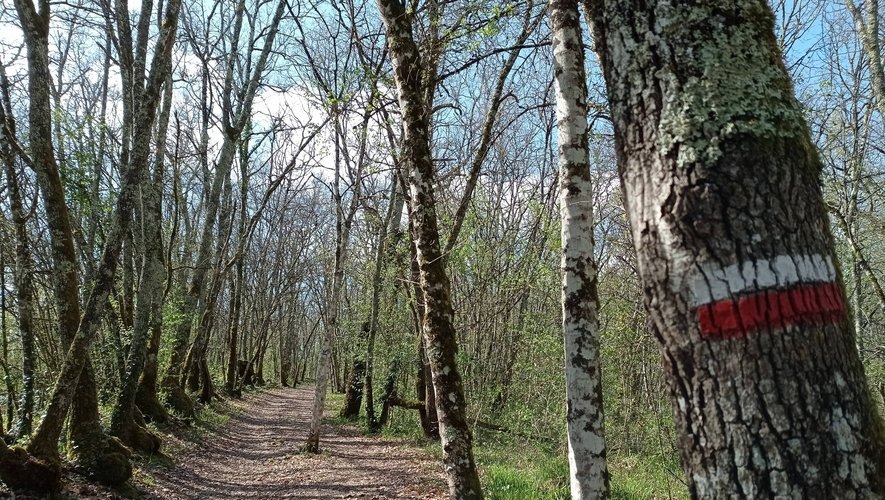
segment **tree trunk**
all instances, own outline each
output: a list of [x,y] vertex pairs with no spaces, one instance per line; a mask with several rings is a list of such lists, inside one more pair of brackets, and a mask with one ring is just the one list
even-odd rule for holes
[[[54,272],[54,292],[58,313],[59,332],[65,347],[73,345],[80,323],[79,292],[79,267],[67,205],[52,142],[52,115],[50,99],[50,84],[48,38],[50,16],[48,3],[41,5],[39,13],[29,0],[17,0],[15,4],[21,23],[27,48],[29,107],[29,137],[33,164],[44,200],[50,234]],[[29,444],[28,451],[56,467],[60,465],[58,443],[66,415],[73,401],[71,436],[75,451],[75,459],[87,474],[99,480],[112,483],[126,481],[131,471],[127,458],[119,456],[111,447],[100,426],[94,377],[88,352],[85,348],[75,354],[79,358],[71,361],[72,349],[65,364],[66,368],[73,361],[69,380],[60,379],[54,391],[54,396],[62,392],[65,396],[62,401],[50,403],[45,416]],[[35,483],[43,482],[34,478]]]
[[168,421],[169,416],[165,408],[159,400],[158,395],[158,381],[159,365],[158,360],[159,348],[162,332],[162,312],[159,303],[151,320],[151,336],[144,367],[139,383],[135,398],[136,405],[145,418],[151,422],[164,423]]
[[577,0],[552,0],[547,6],[551,27],[558,124],[559,162],[559,197],[561,220],[562,321],[564,338],[570,485],[572,499],[608,498],[609,494],[603,412],[598,309],[597,272],[594,256],[593,213],[588,148],[587,96],[583,44]]
[[366,363],[361,359],[354,359],[351,371],[348,377],[345,389],[345,403],[339,414],[343,418],[350,420],[357,420],[362,403],[364,386],[364,380],[366,372]]
[[375,340],[378,328],[380,305],[382,290],[382,278],[388,252],[388,239],[398,232],[404,199],[399,188],[398,172],[394,171],[391,176],[390,199],[388,209],[383,223],[379,228],[378,242],[375,255],[375,267],[373,273],[371,307],[369,321],[369,330],[367,336],[367,347],[365,384],[366,416],[367,425],[370,431],[377,431],[379,427],[376,419],[373,380]]
[[864,0],[863,5],[866,16],[853,0],[844,0],[847,8],[853,19],[863,50],[868,62],[868,74],[875,103],[881,115],[885,117],[885,69],[883,69],[881,33],[879,27],[880,14],[878,0]]
[[417,367],[418,373],[416,384],[416,395],[423,404],[419,412],[420,420],[423,432],[425,437],[436,440],[440,439],[439,419],[436,408],[436,400],[431,371],[427,355],[426,345],[423,336],[419,334],[418,341],[419,354]]
[[[136,450],[152,453],[159,450],[161,439],[140,425],[136,418],[136,399],[139,383],[144,367],[151,335],[150,328],[152,322],[161,311],[157,306],[162,299],[165,274],[162,238],[162,192],[166,133],[171,110],[172,80],[170,71],[165,81],[163,106],[159,119],[159,126],[155,145],[156,155],[153,178],[148,181],[149,169],[145,167],[137,167],[142,173],[141,203],[136,205],[136,214],[141,223],[135,238],[143,256],[143,260],[133,319],[133,331],[126,366],[126,373],[111,417],[111,433],[119,438],[128,446]],[[142,161],[147,164],[151,135],[145,134],[134,137],[133,163]]]
[[614,0],[587,1],[609,94],[620,172],[651,328],[659,342],[672,393],[679,448],[693,498],[876,498],[885,493],[882,424],[873,404],[855,345],[852,323],[846,316],[844,288],[834,264],[834,247],[820,188],[821,165],[773,35],[774,17],[764,0],[703,1],[688,3],[639,1],[627,9]]
[[[11,430],[15,437],[29,436],[32,431],[35,401],[34,375],[35,363],[35,340],[32,325],[33,265],[27,227],[27,221],[15,166],[15,157],[11,145],[15,137],[15,127],[11,114],[12,110],[9,92],[9,84],[4,66],[0,64],[0,97],[2,101],[0,108],[0,126],[4,141],[1,153],[7,176],[7,189],[16,237],[15,258],[15,273],[16,305],[18,313],[18,327],[21,343],[22,371],[22,393],[17,416],[17,427]],[[5,307],[0,312],[4,317],[5,327]],[[5,272],[1,267],[0,273]]]
[[[94,397],[94,381],[91,391],[79,391],[90,379],[89,348],[97,330],[118,263],[123,235],[128,229],[134,204],[135,191],[139,186],[140,173],[137,168],[127,168],[125,173],[104,250],[82,318],[76,318],[79,325],[75,330],[66,332],[71,340],[69,350],[54,388],[43,419],[28,446],[28,453],[54,461],[58,460],[57,445],[66,412],[72,407],[72,439],[83,438],[85,445],[74,447],[88,473],[100,482],[113,483],[125,481],[131,473],[127,450],[115,439],[106,439],[98,423],[97,402]],[[58,223],[65,223],[67,211],[52,154],[52,146],[47,139],[51,128],[46,85],[48,70],[47,36],[49,21],[48,3],[43,5],[39,15],[28,0],[17,0],[16,5],[23,23],[29,56],[29,68],[33,68],[29,80],[32,102],[32,141],[35,153],[40,152],[41,171],[47,196],[47,214]],[[141,97],[142,106],[137,120],[139,133],[150,134],[163,77],[170,67],[171,50],[176,30],[180,1],[172,0],[167,5],[166,18],[158,38],[149,85]],[[76,270],[67,265],[59,269],[59,282],[69,277],[66,273],[73,273],[76,291]],[[72,241],[69,222],[66,233],[53,231],[54,237]],[[61,314],[71,314],[71,305],[79,301],[64,300],[68,308],[59,310]],[[65,255],[60,249],[66,245],[53,244],[58,255]],[[77,424],[82,417],[84,425]],[[133,162],[133,167],[143,164]]]
[[[303,451],[310,453],[319,453],[319,437],[320,427],[330,375],[335,340],[337,336],[339,307],[344,277],[344,267],[347,257],[351,226],[357,207],[359,192],[354,192],[348,213],[345,214],[339,189],[340,179],[340,135],[338,131],[337,116],[336,120],[335,143],[336,165],[334,191],[336,218],[336,249],[331,292],[327,309],[326,331],[324,335],[316,372],[316,386],[309,433]],[[358,180],[356,186],[360,186]]]
[[404,5],[397,0],[378,0],[378,6],[385,25],[388,48],[394,72],[403,124],[402,160],[408,171],[410,195],[410,217],[414,222],[414,236],[425,307],[423,320],[425,340],[433,378],[443,451],[443,459],[446,469],[450,495],[459,499],[482,498],[482,491],[473,457],[471,432],[466,420],[466,400],[460,375],[456,363],[457,349],[448,279],[441,250],[434,194],[434,168],[430,146],[429,109],[425,109],[424,87],[422,80],[422,59],[412,36],[412,27]]
[[[145,418],[152,422],[161,423],[167,422],[169,418],[168,413],[159,399],[157,386],[159,370],[158,356],[163,324],[163,304],[172,284],[173,274],[168,268],[160,272],[165,278],[162,290],[158,290],[155,298],[151,303],[150,321],[148,326],[151,332],[144,361],[135,396],[135,405]],[[157,141],[157,156],[155,160],[155,183],[161,186],[165,170],[165,133]],[[164,89],[164,105],[160,122],[165,125],[168,131],[169,111],[168,107],[171,103],[172,82],[170,73],[167,78],[166,85]],[[177,162],[180,128],[176,132],[174,157]],[[169,244],[170,249],[177,226],[177,217],[173,224],[173,229]],[[159,206],[150,207],[162,217],[162,202]],[[156,236],[158,241],[162,242],[162,230],[158,226]],[[158,258],[167,266],[170,259],[161,254]],[[177,174],[173,173],[173,185],[177,184]],[[157,246],[162,252],[162,244]]]
[[[358,354],[354,358],[350,371],[347,378],[345,389],[345,403],[339,415],[343,418],[354,420],[358,418],[362,402],[364,391],[364,382],[366,378],[367,368],[366,361]],[[370,322],[365,322],[362,326],[361,331],[361,335],[368,346],[368,339],[370,332],[371,326]]]
[[[240,395],[236,392],[237,386],[238,368],[239,352],[238,354],[240,312],[242,305],[242,289],[244,281],[244,262],[241,257],[236,264],[236,275],[234,287],[232,291],[233,297],[233,301],[229,331],[228,351],[227,368],[225,382],[225,389],[229,395]],[[239,232],[239,238],[244,238],[244,232],[241,228]]]
[[[196,266],[182,308],[183,319],[176,333],[169,367],[164,378],[163,385],[169,393],[171,404],[189,415],[193,415],[193,403],[178,383],[182,378],[188,342],[194,318],[198,317],[198,305],[205,292],[205,282],[210,266],[210,254],[214,239],[213,231],[218,213],[219,201],[224,183],[229,177],[237,145],[245,126],[251,119],[253,102],[270,55],[287,2],[278,1],[273,18],[267,29],[267,34],[258,59],[255,63],[252,72],[242,88],[234,89],[234,71],[238,63],[238,48],[246,5],[242,0],[237,5],[229,53],[227,57],[222,109],[224,130],[223,141],[207,201],[206,215],[201,234]],[[236,110],[233,106],[232,96],[235,92],[241,98]],[[204,149],[201,154],[208,154],[204,129]]]

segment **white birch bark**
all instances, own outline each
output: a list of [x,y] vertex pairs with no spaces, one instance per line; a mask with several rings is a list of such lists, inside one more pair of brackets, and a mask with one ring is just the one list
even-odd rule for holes
[[577,2],[573,0],[552,0],[548,5],[552,36],[558,124],[561,231],[562,312],[567,390],[567,423],[571,495],[573,499],[608,498],[608,483],[602,401],[598,311],[597,272],[593,254],[592,188],[589,171],[587,124],[587,95],[580,21]]

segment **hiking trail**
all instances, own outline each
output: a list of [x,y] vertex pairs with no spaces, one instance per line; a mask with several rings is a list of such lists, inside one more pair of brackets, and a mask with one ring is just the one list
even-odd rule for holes
[[349,498],[372,499],[447,499],[442,466],[424,451],[400,441],[378,436],[364,435],[352,425],[323,424],[319,455],[302,454],[298,451],[308,432],[314,391],[310,386],[296,388],[273,388],[245,395],[241,401],[233,403],[243,410],[232,416],[227,423],[195,444],[182,455],[174,456],[174,467],[152,469],[147,498],[168,499],[260,499],[295,498],[312,499]]

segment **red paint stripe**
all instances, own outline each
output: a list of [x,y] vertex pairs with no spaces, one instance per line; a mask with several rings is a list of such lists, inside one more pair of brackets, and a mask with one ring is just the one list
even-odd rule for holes
[[706,337],[727,338],[741,337],[749,333],[765,329],[776,329],[798,324],[821,324],[838,322],[845,316],[845,306],[840,287],[834,283],[817,283],[798,286],[784,290],[768,290],[732,299],[723,300],[700,306],[697,311],[701,334]]

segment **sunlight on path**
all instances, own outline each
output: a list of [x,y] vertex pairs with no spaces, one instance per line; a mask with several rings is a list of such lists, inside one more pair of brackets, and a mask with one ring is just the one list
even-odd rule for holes
[[246,411],[232,418],[228,424],[182,457],[176,457],[176,468],[154,472],[156,483],[149,498],[178,499],[264,499],[289,498],[440,499],[446,497],[441,466],[421,451],[387,439],[363,436],[353,429],[339,426],[324,426],[321,442],[322,453],[318,457],[296,453],[307,433],[313,389],[306,387],[295,389],[272,389],[246,396]]

